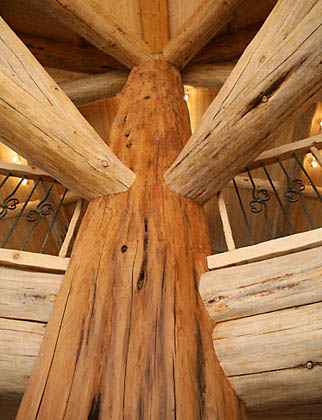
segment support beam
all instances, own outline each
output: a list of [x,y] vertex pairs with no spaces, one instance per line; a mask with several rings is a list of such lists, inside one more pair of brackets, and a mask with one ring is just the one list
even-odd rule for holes
[[128,77],[128,71],[120,70],[114,70],[103,74],[90,76],[70,81],[61,82],[60,86],[66,94],[72,101],[76,105],[81,105],[88,104],[95,101],[112,97],[117,95],[124,87]]
[[237,8],[241,6],[244,0],[220,0],[215,2],[212,0],[204,0],[194,13],[188,19],[164,48],[163,52],[165,59],[181,69],[185,67],[188,63],[208,41],[212,38],[232,19]]
[[214,346],[222,367],[229,379],[238,396],[245,401],[247,409],[253,410],[268,409],[290,405],[296,401],[297,404],[312,404],[321,402],[322,365],[321,366],[322,350],[321,346],[322,338],[322,302],[281,310],[239,319],[218,323],[215,327],[213,332]]
[[246,264],[241,266],[225,268],[208,272],[201,276],[199,290],[200,294],[209,314],[214,321],[218,322],[247,317],[273,311],[322,301],[322,263],[321,259],[322,247],[278,257],[263,261]]
[[322,35],[320,2],[316,0],[309,0],[300,8],[295,0],[279,0],[267,20],[240,59],[218,95],[206,112],[201,123],[189,141],[165,175],[166,182],[172,190],[195,200],[202,205],[206,202],[265,148],[278,128],[285,122],[294,118],[294,114],[313,103],[322,86],[322,74],[320,70],[322,55],[321,39]]
[[150,48],[153,53],[160,53],[169,40],[169,17],[168,0],[139,0],[140,6],[142,29],[142,38],[147,44]]
[[45,71],[25,46],[2,20],[0,20],[0,73],[1,87],[0,104],[1,108],[0,119],[0,135],[4,143],[41,168],[45,168],[48,173],[79,195],[87,199],[115,192],[126,191],[136,176],[121,163],[83,117],[64,93]]
[[235,63],[219,63],[217,64],[198,64],[190,65],[185,68],[182,73],[183,83],[190,86],[197,88],[205,88],[217,90],[220,90],[223,85],[229,76],[235,65]]
[[39,62],[45,67],[55,68],[65,70],[86,73],[103,73],[112,69],[120,69],[124,67],[117,61],[102,51],[90,45],[79,46],[69,43],[57,41],[41,38],[23,35],[19,36],[20,38],[26,45]]
[[129,68],[143,63],[151,58],[151,52],[147,44],[133,33],[132,33],[111,15],[98,2],[78,0],[32,0],[34,4],[40,7],[62,22],[71,29],[86,39],[98,48],[104,51]]
[[138,173],[136,181],[128,192],[92,200],[83,219],[74,247],[70,265],[65,277],[47,329],[41,352],[22,402],[17,419],[29,420],[38,418],[86,420],[90,418],[137,419],[155,420],[160,419],[205,419],[240,420],[241,407],[219,366],[212,347],[211,332],[213,327],[199,297],[197,286],[200,274],[206,270],[205,257],[210,249],[210,238],[203,209],[195,203],[171,192],[163,182],[163,173],[190,135],[189,117],[178,70],[164,60],[153,60],[132,70],[111,130],[110,141],[111,149]]
[[[42,273],[3,267],[0,267],[0,287],[1,291],[0,298],[0,317],[41,322],[48,322],[50,314],[57,296],[64,274]],[[0,394],[3,394],[3,389],[0,388]]]
[[260,28],[261,27],[255,27],[253,28],[247,28],[236,33],[222,35],[213,39],[191,60],[191,64],[216,64],[224,62],[230,62],[237,61]]

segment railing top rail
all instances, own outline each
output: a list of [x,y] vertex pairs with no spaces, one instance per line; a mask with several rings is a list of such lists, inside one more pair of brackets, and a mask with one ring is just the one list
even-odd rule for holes
[[[265,151],[258,156],[253,162],[248,165],[248,169],[252,170],[261,167],[262,162],[266,165],[276,163],[277,158],[284,160],[291,158],[294,152],[299,156],[303,155],[310,152],[310,147],[315,147],[318,149],[322,149],[322,135],[317,135],[298,141],[294,142],[281,146]],[[246,171],[246,169],[242,172]]]
[[25,176],[25,178],[32,179],[37,179],[40,177],[45,181],[52,181],[55,179],[46,172],[34,166],[28,165],[23,165],[15,164],[7,162],[0,162],[0,174],[5,175],[9,173],[12,176],[21,178]]

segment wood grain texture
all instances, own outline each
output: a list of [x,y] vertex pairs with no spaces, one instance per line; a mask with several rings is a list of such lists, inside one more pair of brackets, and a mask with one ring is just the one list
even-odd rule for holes
[[245,51],[221,90],[205,114],[200,125],[165,175],[166,183],[175,191],[203,204],[222,188],[227,182],[258,155],[272,138],[277,129],[286,121],[294,118],[294,114],[313,103],[322,86],[322,76],[321,69],[322,49],[320,40],[322,35],[320,2],[316,0],[307,1],[300,9],[296,0],[280,0],[275,7],[267,20]]
[[34,4],[42,8],[77,33],[82,36],[98,48],[104,51],[129,68],[149,60],[151,52],[149,48],[145,42],[133,33],[124,25],[109,13],[98,2],[93,0],[85,2],[81,0],[32,0]]
[[[107,193],[106,188],[109,184],[114,192],[126,190],[135,178],[134,174],[120,162],[94,130],[81,115],[77,109],[59,87],[50,77],[29,51],[4,22],[0,20],[1,33],[0,38],[0,58],[1,96],[1,119],[0,134],[4,143],[41,168],[45,168],[48,173],[75,192],[87,199]],[[119,175],[113,176],[120,170]]]
[[102,51],[90,45],[77,46],[70,43],[55,41],[48,39],[35,37],[24,35],[19,35],[20,39],[22,40],[32,53],[42,65],[41,66],[59,69],[87,73],[103,73],[109,70],[124,68],[120,63]]
[[216,322],[245,317],[295,306],[305,305],[311,303],[322,301],[322,264],[321,259],[322,247],[274,258],[264,261],[252,263],[240,266],[221,269],[205,273],[201,276],[199,290],[203,301],[211,318]]
[[248,419],[251,420],[320,420],[322,411],[322,404],[308,404],[306,405],[294,405],[286,407],[281,407],[277,409],[269,409],[264,411],[248,412]]
[[47,322],[63,278],[63,274],[44,273],[0,267],[0,317],[12,318],[24,320]]
[[43,356],[38,360],[16,419],[108,418],[145,419],[213,419],[228,420],[239,419],[239,404],[220,368],[213,352],[211,336],[212,326],[197,292],[199,275],[206,270],[205,257],[210,248],[208,230],[202,208],[190,200],[184,199],[168,190],[163,181],[163,172],[190,134],[189,120],[178,70],[163,60],[154,60],[135,68],[130,75],[110,135],[110,144],[113,151],[137,173],[137,179],[129,192],[91,201],[75,244],[70,266],[53,311],[41,351]]
[[249,27],[243,30],[231,34],[227,34],[213,38],[191,61],[191,64],[199,64],[204,63],[210,64],[236,61],[242,54],[259,29],[258,25],[257,27]]
[[296,307],[229,321],[218,323],[214,329],[213,335],[215,350],[222,366],[238,396],[244,400],[248,409],[256,409],[272,408],[289,404],[294,401],[298,404],[312,404],[321,402],[322,379],[322,368],[321,363],[322,351],[321,347],[322,333],[322,302]]
[[217,254],[207,257],[208,267],[211,270],[233,265],[262,260],[267,259],[294,252],[317,247],[322,245],[322,228],[318,228],[313,230],[295,234],[290,236],[271,240],[245,247],[240,248],[224,253]]
[[82,105],[91,103],[100,100],[116,96],[124,87],[128,77],[128,71],[114,70],[103,74],[90,76],[60,83],[60,86],[69,98],[77,105]]
[[232,63],[228,63],[208,64],[197,64],[189,65],[183,70],[182,75],[183,80],[184,84],[197,88],[201,87],[211,89],[220,90],[223,85],[227,79],[234,67],[235,63]]
[[243,4],[243,0],[219,0],[214,3],[212,0],[204,0],[194,13],[188,19],[164,48],[163,52],[165,59],[182,69],[208,41],[212,38],[232,19],[234,11]]
[[153,53],[160,53],[169,40],[169,21],[168,0],[140,0],[140,12],[142,27],[142,36],[143,40],[147,43]]

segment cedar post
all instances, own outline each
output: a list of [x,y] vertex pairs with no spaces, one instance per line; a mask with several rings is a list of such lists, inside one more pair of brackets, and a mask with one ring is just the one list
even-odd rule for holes
[[44,343],[19,411],[17,420],[46,419],[123,419],[240,420],[245,415],[215,356],[211,337],[212,325],[198,294],[199,275],[206,271],[206,256],[210,254],[210,239],[203,209],[194,202],[170,191],[163,181],[163,176],[191,134],[187,108],[183,98],[183,91],[179,71],[163,59],[155,59],[132,69],[110,134],[110,147],[117,156],[136,173],[136,179],[129,191],[92,200],[83,221],[62,287],[48,326]]

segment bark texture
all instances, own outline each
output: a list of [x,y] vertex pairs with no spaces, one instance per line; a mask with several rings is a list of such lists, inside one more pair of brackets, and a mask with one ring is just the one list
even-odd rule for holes
[[203,209],[193,202],[170,191],[164,183],[163,175],[191,134],[187,107],[183,99],[183,92],[179,71],[164,60],[153,60],[131,71],[110,136],[110,147],[137,175],[135,183],[128,192],[92,200],[82,223],[67,273],[50,321],[41,353],[22,403],[17,419],[147,419],[190,419],[233,420],[243,418],[242,409],[215,356],[211,336],[212,324],[202,304],[198,291],[199,275],[206,271],[206,256],[210,251],[210,239]]

